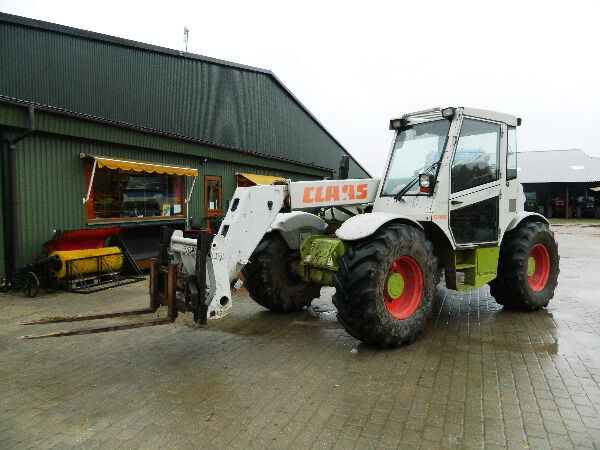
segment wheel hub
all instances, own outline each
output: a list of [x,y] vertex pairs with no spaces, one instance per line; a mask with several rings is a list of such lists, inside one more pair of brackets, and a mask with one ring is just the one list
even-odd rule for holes
[[535,260],[533,257],[529,256],[528,261],[527,273],[528,277],[530,277],[534,275],[535,271]]
[[550,259],[548,251],[543,244],[535,244],[533,247],[528,258],[527,275],[528,282],[531,289],[536,292],[543,290],[548,280],[550,272]]
[[420,304],[423,292],[423,275],[419,265],[414,259],[408,256],[402,256],[394,261],[390,267],[386,276],[384,288],[384,295],[386,307],[390,315],[395,318],[400,320],[404,320],[412,316],[415,312]]
[[401,296],[404,290],[404,279],[402,275],[394,272],[389,277],[387,283],[387,291],[388,295],[391,299],[395,299]]

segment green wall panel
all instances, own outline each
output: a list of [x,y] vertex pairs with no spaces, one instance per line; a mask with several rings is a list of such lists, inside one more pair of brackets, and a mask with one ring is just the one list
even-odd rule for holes
[[[188,216],[199,218],[203,217],[204,193],[203,175],[215,175],[222,176],[223,186],[223,203],[231,198],[235,189],[235,172],[243,172],[282,176],[293,180],[312,179],[319,179],[305,174],[247,165],[209,160],[205,163],[202,157],[102,143],[79,139],[71,139],[58,136],[44,135],[33,135],[17,144],[15,153],[17,166],[19,223],[18,236],[20,265],[30,262],[39,255],[44,242],[52,237],[53,230],[79,229],[88,227],[82,199],[85,195],[88,181],[84,175],[84,164],[79,153],[85,153],[194,167],[200,171],[188,209]],[[188,193],[191,186],[192,179],[187,176],[186,183]]]

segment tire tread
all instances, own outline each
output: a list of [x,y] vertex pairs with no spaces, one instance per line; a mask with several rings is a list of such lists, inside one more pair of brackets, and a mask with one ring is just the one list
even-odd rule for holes
[[[332,300],[338,311],[338,320],[350,335],[366,343],[382,347],[395,347],[413,342],[423,330],[431,312],[435,288],[439,279],[438,261],[433,252],[433,246],[421,231],[411,226],[402,224],[392,224],[384,227],[368,238],[352,244],[343,256],[337,259],[341,268],[334,278],[336,293]],[[389,318],[382,317],[381,308],[377,308],[377,302],[383,299],[383,292],[378,292],[376,278],[391,248],[399,245],[409,255],[416,255],[424,262],[425,267],[421,267],[424,281],[423,302],[428,302],[424,309],[424,313],[405,321],[403,332],[389,326]]]

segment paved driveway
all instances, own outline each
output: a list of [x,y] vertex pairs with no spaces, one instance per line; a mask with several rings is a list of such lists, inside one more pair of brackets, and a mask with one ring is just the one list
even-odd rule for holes
[[[14,325],[21,319],[141,306],[147,303],[146,282],[89,295],[57,294],[28,299],[20,295],[0,296],[0,447],[193,447],[216,448],[246,447],[351,448],[483,447],[542,448],[600,447],[600,272],[598,268],[600,236],[558,233],[562,268],[556,296],[547,310],[527,314],[506,312],[496,305],[487,288],[461,294],[439,288],[434,318],[420,340],[402,349],[382,351],[360,344],[337,325],[329,288],[309,310],[289,315],[273,315],[255,304],[242,292],[234,296],[234,314],[202,330],[191,325],[189,318],[182,317],[173,325],[93,335],[29,341],[15,339],[34,330]],[[37,326],[36,332],[50,331],[57,326]]]

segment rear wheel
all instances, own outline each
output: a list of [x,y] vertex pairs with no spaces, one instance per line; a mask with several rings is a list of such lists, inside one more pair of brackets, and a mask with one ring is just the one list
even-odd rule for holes
[[421,231],[407,225],[394,224],[384,227],[368,238],[351,244],[340,259],[340,269],[334,279],[336,291],[333,301],[338,310],[338,319],[345,327],[349,334],[366,343],[383,347],[395,347],[411,342],[422,332],[432,312],[435,290],[439,277],[437,259],[433,253],[433,246]]
[[553,234],[547,224],[532,222],[510,232],[505,236],[501,247],[498,265],[498,277],[490,283],[490,292],[497,302],[507,308],[531,311],[547,306],[554,293],[559,272],[559,262],[558,247]]
[[309,306],[314,298],[318,297],[320,292],[320,286],[304,280],[293,272],[291,268],[292,263],[298,260],[298,252],[290,249],[282,238],[277,232],[266,234],[251,256],[250,261],[242,270],[245,279],[244,286],[248,291],[252,299],[262,306],[274,312],[289,312],[298,310],[305,306]]

